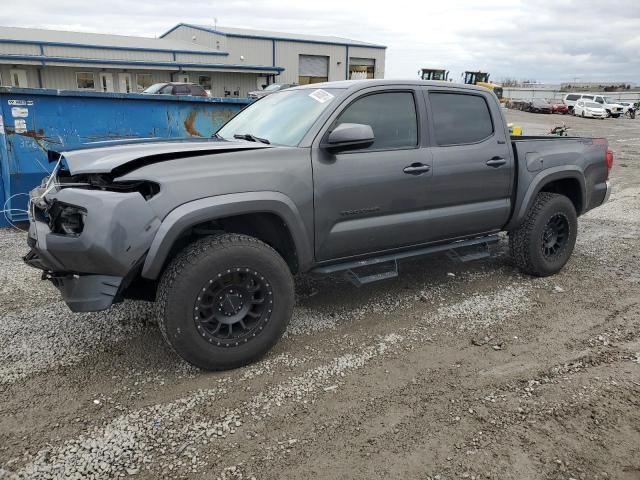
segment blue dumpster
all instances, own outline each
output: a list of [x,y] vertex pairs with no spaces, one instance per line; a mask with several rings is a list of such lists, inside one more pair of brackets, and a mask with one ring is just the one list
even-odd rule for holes
[[100,142],[124,139],[149,138],[180,138],[209,137],[227,120],[249,103],[250,99],[105,93],[0,87],[0,193],[1,209],[6,212],[0,215],[0,226],[7,226],[9,222],[26,221],[27,193],[34,187],[54,168],[47,160],[47,150],[57,150]]

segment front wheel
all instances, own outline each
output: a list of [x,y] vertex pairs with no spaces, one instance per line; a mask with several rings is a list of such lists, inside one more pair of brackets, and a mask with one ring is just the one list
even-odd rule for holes
[[284,332],[292,314],[294,302],[294,287],[292,275],[284,259],[273,249],[256,238],[237,234],[222,234],[203,238],[189,245],[174,258],[162,277],[158,290],[157,311],[160,329],[167,343],[187,362],[206,370],[222,370],[240,367],[258,359],[275,345]]
[[537,195],[522,224],[518,229],[509,232],[509,243],[511,256],[516,265],[524,272],[536,276],[548,276],[559,272],[567,262],[571,255],[575,245],[577,234],[577,216],[575,208],[570,199],[563,195],[546,192],[542,192]]

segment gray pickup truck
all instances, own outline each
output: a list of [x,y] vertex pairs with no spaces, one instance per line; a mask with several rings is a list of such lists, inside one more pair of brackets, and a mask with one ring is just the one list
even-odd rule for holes
[[204,369],[227,369],[247,364],[267,352],[284,333],[294,305],[294,275],[301,272],[333,273],[343,271],[358,284],[395,275],[398,259],[451,250],[462,258],[475,258],[503,231],[508,232],[512,261],[528,274],[543,276],[557,273],[569,259],[576,240],[578,216],[606,201],[610,191],[608,176],[614,159],[605,139],[539,136],[511,138],[496,96],[485,88],[423,81],[366,80],[307,85],[271,94],[247,107],[207,140],[143,141],[50,153],[50,162],[57,162],[53,173],[31,192],[28,264],[45,271],[42,277],[53,282],[72,311],[100,311],[125,298],[155,300],[159,326],[167,342],[185,360]]

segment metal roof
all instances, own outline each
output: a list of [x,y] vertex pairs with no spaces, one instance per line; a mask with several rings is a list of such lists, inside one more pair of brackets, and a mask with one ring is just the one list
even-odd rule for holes
[[229,36],[275,40],[292,41],[310,43],[331,44],[346,45],[358,47],[381,48],[386,48],[386,46],[335,36],[314,35],[291,33],[253,29],[218,26],[213,26],[199,25],[180,23],[160,36],[163,37],[180,26],[184,26],[198,29]]
[[78,32],[29,28],[0,26],[0,43],[4,41],[26,43],[64,45],[80,47],[89,47],[123,49],[144,50],[185,51],[202,53],[223,54],[227,53],[206,46],[169,38],[157,38]]

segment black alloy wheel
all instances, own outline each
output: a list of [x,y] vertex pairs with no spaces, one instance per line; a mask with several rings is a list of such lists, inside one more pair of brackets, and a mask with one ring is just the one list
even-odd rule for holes
[[271,317],[273,301],[273,290],[262,274],[255,270],[246,267],[229,270],[223,274],[219,274],[204,285],[194,303],[194,320],[198,331],[206,340],[219,346],[230,347],[238,346],[251,340],[262,330]]
[[164,271],[158,287],[156,309],[160,331],[170,347],[189,363],[206,370],[222,370],[241,367],[258,359],[270,350],[282,336],[291,317],[295,300],[293,276],[284,258],[271,247],[257,238],[235,233],[221,233],[194,240],[176,255]]
[[542,244],[541,246],[543,255],[548,259],[551,259],[557,256],[566,246],[568,242],[570,226],[566,215],[561,213],[557,213],[550,218],[546,225],[543,233]]
[[575,245],[577,234],[577,212],[574,204],[567,196],[549,192],[540,192],[536,197],[521,225],[515,229],[509,232],[509,245],[512,258],[514,262],[523,272],[537,276],[547,276],[559,272],[569,260]]

